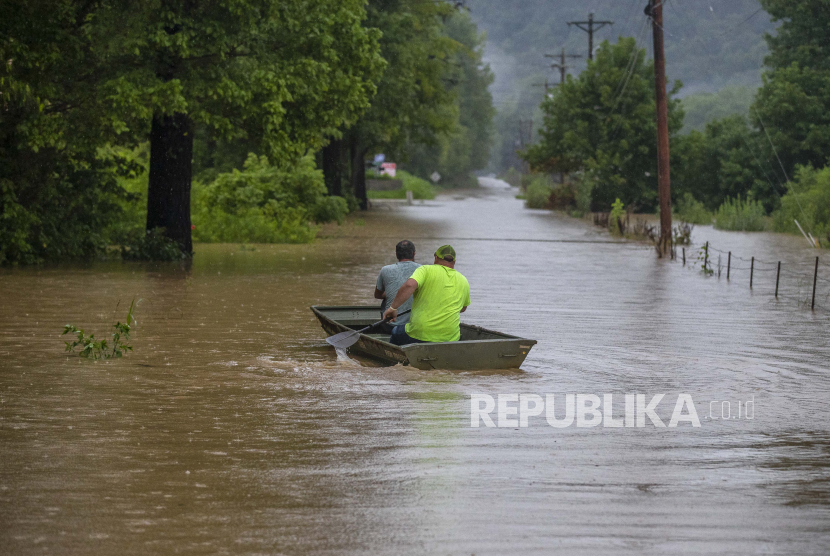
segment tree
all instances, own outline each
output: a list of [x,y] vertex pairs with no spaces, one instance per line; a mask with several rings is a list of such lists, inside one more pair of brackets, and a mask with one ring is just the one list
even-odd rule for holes
[[[448,16],[453,9],[448,3],[428,1],[409,2],[405,0],[369,0],[365,27],[379,29],[382,34],[380,41],[381,55],[386,64],[369,108],[353,125],[346,124],[338,131],[329,136],[335,140],[342,138],[342,150],[347,151],[351,165],[350,182],[363,210],[368,204],[365,187],[365,158],[370,151],[381,151],[392,157],[402,154],[402,148],[408,141],[416,143],[433,143],[439,134],[450,131],[454,119],[448,117],[446,111],[453,103],[453,94],[442,82],[446,66],[455,48],[455,43],[442,33],[443,18]],[[325,165],[329,171],[326,181],[332,183],[331,165]]]
[[377,53],[377,33],[361,25],[364,12],[360,0],[348,0],[333,4],[325,1],[229,0],[218,3],[178,2],[162,0],[160,5],[147,5],[131,15],[130,35],[114,46],[115,58],[126,71],[118,75],[118,83],[126,90],[119,96],[131,98],[134,119],[151,112],[150,140],[151,144],[147,228],[161,227],[187,252],[191,251],[190,192],[194,123],[205,125],[210,133],[226,139],[254,139],[261,144],[261,151],[275,162],[297,157],[310,147],[318,146],[323,133],[355,118],[367,106],[381,63]]
[[[563,46],[568,53],[583,55],[581,59],[571,60],[570,74],[577,75],[587,66],[587,37],[566,27],[565,22],[584,19],[595,8],[595,18],[615,21],[614,26],[605,27],[595,35],[595,42],[619,36],[639,36],[646,21],[640,9],[648,2],[643,1],[638,9],[629,2],[609,1],[586,4],[582,2],[551,2],[547,0],[471,0],[466,2],[477,25],[488,36],[488,59],[498,77],[493,89],[499,113],[495,121],[495,149],[491,165],[496,172],[516,165],[514,151],[519,119],[540,119],[534,109],[543,96],[540,85],[547,79],[553,87],[559,80],[544,64],[544,54],[558,53]],[[667,2],[663,13],[666,32],[666,61],[669,74],[679,77],[694,90],[717,90],[729,85],[746,86],[756,89],[760,82],[760,67],[767,52],[762,33],[776,29],[767,13],[758,10],[758,0],[683,0],[679,2]]]
[[411,162],[406,167],[422,177],[427,177],[437,170],[442,176],[442,183],[464,184],[471,172],[486,167],[489,160],[493,137],[493,118],[495,111],[492,104],[492,97],[488,89],[494,78],[490,68],[482,62],[482,54],[485,37],[480,33],[466,12],[458,12],[447,18],[445,25],[445,34],[458,44],[455,53],[446,65],[444,82],[455,94],[457,109],[447,115],[455,118],[452,131],[439,137],[438,142],[430,145],[420,144],[409,144],[406,149]]
[[104,108],[98,79],[105,67],[101,63],[102,51],[93,48],[88,32],[98,4],[93,2],[82,3],[70,0],[10,0],[4,4],[0,28],[0,141],[0,264],[35,263],[45,259],[82,258],[92,256],[107,244],[101,230],[118,217],[117,199],[125,195],[116,182],[117,174],[127,174],[136,169],[127,160],[111,152],[101,152],[99,146],[115,137],[118,127]]
[[[3,96],[4,153],[53,151],[52,160],[76,160],[80,172],[96,171],[93,181],[112,161],[98,161],[96,150],[107,143],[134,146],[149,139],[151,144],[147,228],[161,227],[187,253],[191,253],[190,200],[193,142],[197,124],[208,137],[254,145],[274,163],[298,158],[310,148],[319,147],[322,136],[355,119],[368,104],[381,68],[376,31],[362,25],[365,12],[362,0],[346,0],[335,3],[319,0],[228,0],[205,2],[162,0],[138,4],[121,0],[109,3],[35,0],[17,2],[4,10],[3,36],[4,84],[19,94]],[[32,188],[20,181],[21,170],[13,170],[4,185],[4,210]]]
[[[535,169],[568,173],[581,170],[583,180],[589,180],[593,187],[591,195],[591,210],[610,210],[611,204],[618,198],[627,206],[635,210],[653,211],[657,202],[655,102],[653,65],[645,62],[645,50],[637,48],[634,38],[620,38],[617,44],[603,42],[585,71],[575,78],[569,76],[564,84],[556,89],[541,105],[544,116],[540,142],[526,150],[524,157]],[[675,136],[682,126],[683,113],[678,100],[669,100],[669,133]],[[669,94],[675,94],[681,86],[677,81]]]
[[673,199],[681,199],[688,192],[697,200],[703,203],[709,211],[714,211],[729,198],[751,198],[763,203],[768,212],[776,208],[782,185],[777,182],[770,162],[775,156],[768,148],[763,137],[749,127],[744,116],[732,116],[707,123],[703,132],[696,131],[677,137],[672,146],[672,166]]
[[769,69],[763,76],[764,83],[758,93],[750,115],[750,120],[769,136],[777,151],[787,175],[791,177],[797,164],[810,164],[817,168],[824,165],[830,148],[830,43],[827,30],[830,25],[830,4],[824,0],[804,0],[796,2],[784,0],[762,0],[761,4],[780,25],[775,35],[766,35],[770,53],[765,61]]

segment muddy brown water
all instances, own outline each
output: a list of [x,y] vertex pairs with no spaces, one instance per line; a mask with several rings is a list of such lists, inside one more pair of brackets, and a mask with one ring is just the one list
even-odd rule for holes
[[[786,260],[793,271],[774,300],[774,273],[760,270],[750,291],[747,271],[737,267],[728,282],[675,261],[658,260],[646,245],[619,242],[579,220],[525,208],[504,182],[484,179],[482,191],[366,214],[311,245],[284,246],[199,245],[192,267],[119,262],[4,270],[0,275],[0,552],[7,554],[669,554],[826,554],[830,549],[830,418],[827,413],[830,312],[804,308],[815,252],[799,237],[695,230],[694,240],[771,262]],[[452,242],[472,287],[472,304],[464,321],[539,340],[521,370],[506,372],[428,372],[335,358],[308,305],[375,303],[371,296],[379,265],[394,261],[393,243],[405,237],[415,241],[421,263],[440,244]],[[673,428],[552,428],[539,416],[526,428],[470,428],[470,394],[500,394],[667,394],[658,412],[667,420],[678,393],[691,394],[702,425]],[[93,362],[63,354],[62,326],[72,322],[99,336],[124,315],[133,295],[139,298],[133,353],[120,360]],[[725,399],[735,413],[738,403],[754,400],[754,418],[713,419]],[[830,282],[819,282],[819,301],[829,306]]]

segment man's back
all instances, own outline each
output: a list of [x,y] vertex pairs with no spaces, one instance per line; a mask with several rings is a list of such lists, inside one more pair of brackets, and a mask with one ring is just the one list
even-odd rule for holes
[[[377,280],[376,289],[387,294],[383,301],[383,312],[388,308],[400,288],[403,284],[421,265],[412,261],[400,261],[400,262],[382,267]],[[394,325],[405,324],[409,322],[410,314],[406,314],[399,317],[390,324]],[[401,312],[412,308],[412,300],[410,299],[400,308]]]
[[433,342],[458,341],[460,337],[460,311],[470,304],[470,290],[468,280],[459,272],[446,266],[435,264],[421,266],[411,276],[419,285],[413,297],[414,301],[410,322],[406,327],[406,333],[413,338],[424,341]]

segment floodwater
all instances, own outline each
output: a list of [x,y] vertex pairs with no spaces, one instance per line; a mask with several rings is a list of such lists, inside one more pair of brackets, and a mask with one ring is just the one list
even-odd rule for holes
[[[827,554],[830,550],[830,416],[827,411],[830,311],[803,305],[810,293],[815,252],[799,237],[694,230],[695,245],[707,240],[724,252],[722,275],[706,276],[692,264],[696,248],[688,247],[688,262],[659,260],[647,245],[617,242],[587,223],[544,211],[527,210],[502,181],[483,179],[483,190],[359,216],[310,246],[199,245],[191,269],[177,264],[110,263],[3,270],[0,277],[0,551],[5,554],[570,554]],[[308,308],[311,304],[371,304],[378,267],[394,260],[393,245],[405,237],[415,242],[422,263],[438,245],[452,242],[473,291],[464,321],[539,340],[520,371],[454,373],[381,366],[356,359],[338,360]],[[681,422],[677,428],[550,427],[541,414],[524,427],[470,427],[470,395],[475,394],[553,394],[560,405],[566,393],[614,396],[614,415],[622,415],[623,394],[666,395],[656,411],[667,423],[680,393],[692,396],[701,427]],[[137,296],[134,352],[119,360],[93,362],[63,353],[62,326],[71,322],[102,338]],[[727,282],[725,252],[750,260],[784,263],[778,300],[773,295],[776,273],[760,262],[750,291],[748,263],[735,258]],[[830,307],[830,258],[821,263],[818,303]]]

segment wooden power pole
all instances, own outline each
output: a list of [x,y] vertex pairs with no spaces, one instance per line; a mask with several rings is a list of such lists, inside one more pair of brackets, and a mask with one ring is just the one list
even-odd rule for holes
[[650,0],[645,13],[652,19],[653,35],[656,109],[658,174],[658,187],[660,210],[660,234],[658,246],[658,252],[660,256],[671,256],[672,228],[670,170],[670,160],[666,84],[663,27],[663,0]]
[[540,86],[544,87],[545,95],[546,98],[550,87],[550,85],[547,78],[546,77],[544,83],[535,83],[531,85],[534,86]]
[[[519,123],[519,130],[517,145],[517,150],[524,150],[525,146],[529,146],[532,142],[532,138],[533,120],[531,119],[525,120],[520,118]],[[529,173],[529,166],[525,161],[520,162],[522,173]]]
[[568,25],[575,25],[580,29],[588,33],[589,43],[589,48],[588,59],[593,61],[593,34],[595,30],[598,30],[606,25],[613,25],[614,21],[600,21],[594,20],[594,15],[592,11],[589,15],[588,21],[575,21],[567,22]]
[[560,85],[564,83],[566,76],[567,70],[572,66],[566,65],[566,58],[580,58],[582,55],[565,54],[565,50],[563,47],[560,55],[545,54],[545,57],[552,58],[559,58],[561,62],[551,64],[551,67],[559,70],[560,74]]

